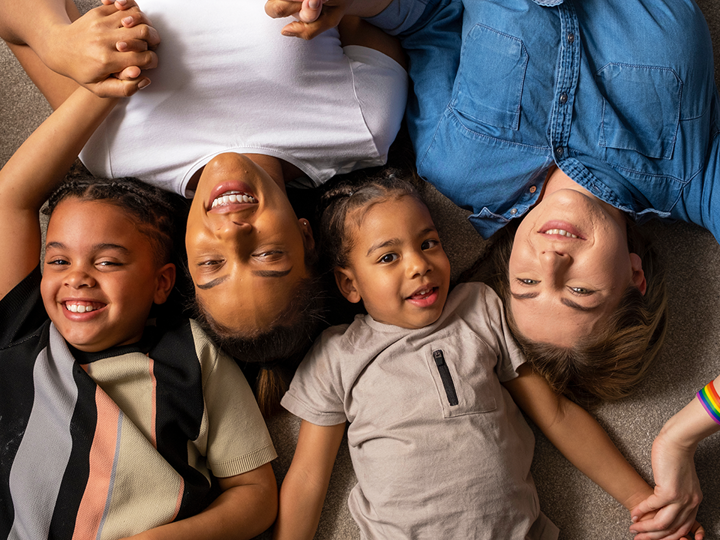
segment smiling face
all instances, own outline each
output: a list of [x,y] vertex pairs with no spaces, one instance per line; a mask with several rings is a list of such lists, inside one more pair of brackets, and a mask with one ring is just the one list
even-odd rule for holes
[[527,214],[517,230],[509,265],[509,277],[511,293],[511,311],[521,333],[530,340],[567,347],[572,346],[581,338],[588,335],[605,322],[617,307],[624,292],[631,285],[638,287],[644,295],[645,281],[639,256],[628,252],[625,217],[622,212],[596,198],[557,169],[549,179],[541,202]]
[[283,189],[264,170],[245,155],[230,153],[218,156],[206,165],[200,178],[188,218],[186,241],[189,268],[199,302],[217,323],[242,334],[252,335],[276,321],[294,294],[299,282],[308,275],[305,265],[305,250],[314,247],[310,228],[306,220],[298,220]]
[[86,201],[69,197],[57,205],[52,215],[48,226],[41,294],[48,315],[66,341],[79,350],[90,352],[97,352],[113,346],[133,343],[141,338],[152,303],[164,303],[174,284],[175,269],[172,263],[159,267],[155,259],[153,246],[148,238],[140,232],[129,215],[116,205],[100,201]]
[[[348,234],[352,235],[352,247],[349,258],[349,267],[336,269],[336,280],[343,295],[353,303],[362,300],[367,311],[377,321],[405,328],[420,328],[435,322],[440,316],[448,294],[450,275],[450,263],[440,243],[439,236],[426,206],[412,196],[402,196],[374,204],[365,211],[357,225],[349,223],[347,227]],[[350,223],[361,209],[350,214],[347,219]]]

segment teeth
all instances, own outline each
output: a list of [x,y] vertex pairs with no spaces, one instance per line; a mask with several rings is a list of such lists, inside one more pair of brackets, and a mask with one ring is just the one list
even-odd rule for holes
[[552,229],[545,231],[544,234],[551,235],[559,235],[568,237],[573,238],[578,238],[578,236],[561,229]]
[[211,207],[214,208],[218,206],[228,205],[227,204],[240,202],[241,203],[257,203],[257,200],[253,197],[249,195],[236,191],[231,191],[225,193],[221,196],[213,200]]
[[71,312],[76,313],[81,313],[90,312],[96,309],[92,305],[80,304],[66,304],[66,309]]

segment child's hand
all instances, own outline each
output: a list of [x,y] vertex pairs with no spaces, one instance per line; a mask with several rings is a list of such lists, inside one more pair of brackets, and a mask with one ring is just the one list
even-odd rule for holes
[[[654,440],[652,451],[652,465],[656,486],[653,494],[634,508],[631,513],[632,518],[639,519],[647,513],[657,511],[653,518],[637,522],[631,526],[630,531],[641,533],[660,530],[669,532],[668,540],[686,537],[690,539],[701,540],[704,536],[704,530],[695,520],[702,495],[694,464],[694,448],[684,448],[674,443],[662,433]],[[649,534],[638,534],[635,540],[653,540],[661,537]],[[694,536],[687,533],[694,532]]]
[[138,79],[142,70],[157,67],[157,56],[153,51],[160,42],[159,35],[145,15],[139,9],[133,0],[117,0],[114,5],[108,0],[103,0],[104,5],[90,11],[70,24],[51,29],[48,35],[46,53],[40,55],[43,62],[54,71],[71,78],[97,95],[104,97],[122,97],[128,94],[128,85],[119,84],[118,79],[125,81]]
[[266,13],[273,18],[284,18],[292,15],[298,20],[287,25],[281,30],[284,36],[297,37],[308,40],[312,39],[323,32],[338,25],[353,0],[267,0],[265,6]]

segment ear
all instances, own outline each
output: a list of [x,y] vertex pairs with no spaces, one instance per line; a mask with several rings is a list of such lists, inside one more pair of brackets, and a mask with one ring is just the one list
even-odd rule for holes
[[355,286],[355,279],[351,270],[347,268],[337,267],[334,270],[335,281],[341,293],[346,299],[352,303],[359,303],[362,299]]
[[634,253],[630,253],[630,260],[631,264],[632,274],[631,280],[635,287],[637,287],[641,294],[645,295],[647,289],[647,285],[643,269],[642,268],[642,262],[640,256]]
[[156,276],[156,288],[153,300],[155,304],[163,304],[167,299],[174,286],[176,277],[176,269],[174,264],[169,263],[158,269]]
[[310,224],[308,220],[304,218],[299,219],[301,233],[303,237],[304,246],[306,250],[311,251],[315,248],[315,244],[313,235],[312,230]]

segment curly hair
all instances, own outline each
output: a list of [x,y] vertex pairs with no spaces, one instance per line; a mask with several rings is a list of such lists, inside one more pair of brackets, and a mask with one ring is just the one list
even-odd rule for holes
[[516,227],[507,227],[498,234],[493,247],[493,274],[490,284],[503,301],[507,320],[511,331],[533,369],[546,379],[555,392],[564,394],[577,403],[586,407],[593,406],[601,400],[616,400],[628,396],[646,374],[653,360],[657,357],[665,337],[668,323],[665,272],[651,243],[632,222],[628,222],[628,245],[630,252],[638,254],[641,258],[647,283],[645,296],[631,284],[624,293],[619,305],[601,330],[586,337],[571,347],[562,347],[530,340],[521,333],[514,319],[510,302],[509,263]]

